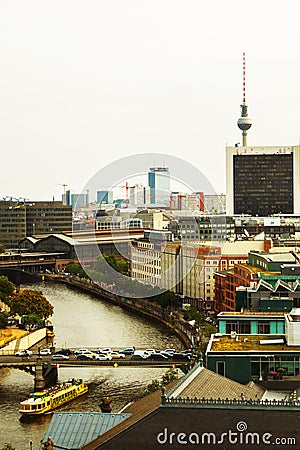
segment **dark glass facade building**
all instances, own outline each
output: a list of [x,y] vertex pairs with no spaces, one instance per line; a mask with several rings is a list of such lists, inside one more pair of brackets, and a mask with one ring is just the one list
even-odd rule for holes
[[72,206],[65,205],[60,201],[41,201],[20,203],[15,201],[0,201],[0,243],[7,249],[17,248],[19,242],[27,236],[48,234],[59,233],[72,230]]
[[263,216],[281,213],[289,214],[294,212],[293,164],[293,153],[285,154],[276,153],[262,154],[251,154],[247,154],[233,155],[233,205],[235,214],[244,214]]

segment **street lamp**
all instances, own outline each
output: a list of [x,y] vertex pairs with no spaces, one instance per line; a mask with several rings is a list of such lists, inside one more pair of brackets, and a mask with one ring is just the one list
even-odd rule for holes
[[29,449],[32,450],[33,446],[33,442],[31,439],[29,442]]

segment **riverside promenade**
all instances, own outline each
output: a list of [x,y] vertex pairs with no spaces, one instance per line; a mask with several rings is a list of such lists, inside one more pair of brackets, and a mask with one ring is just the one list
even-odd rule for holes
[[124,296],[114,294],[108,291],[103,287],[89,279],[85,280],[76,276],[56,275],[45,275],[45,280],[49,280],[65,284],[73,288],[87,292],[99,298],[104,299],[116,305],[149,318],[157,321],[171,329],[179,338],[182,341],[186,348],[195,347],[197,340],[197,330],[184,320],[180,311],[173,309],[164,308],[146,298],[131,298],[124,293]]

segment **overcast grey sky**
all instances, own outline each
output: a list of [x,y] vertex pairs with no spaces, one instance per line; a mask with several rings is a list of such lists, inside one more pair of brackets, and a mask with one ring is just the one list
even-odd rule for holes
[[162,164],[159,152],[183,158],[203,172],[218,192],[225,192],[225,146],[242,141],[236,124],[242,99],[242,52],[246,51],[247,69],[247,101],[253,124],[248,136],[248,145],[299,145],[300,91],[299,87],[300,51],[299,2],[295,0],[209,1],[145,0],[0,0],[0,138],[2,166],[0,196],[24,196],[33,200],[61,198],[63,182],[76,192],[80,192],[90,178],[102,167],[122,157],[139,153],[157,153],[156,165]]

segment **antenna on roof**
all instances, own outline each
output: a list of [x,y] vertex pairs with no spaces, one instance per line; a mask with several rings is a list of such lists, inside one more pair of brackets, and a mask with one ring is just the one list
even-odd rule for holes
[[243,102],[241,106],[241,116],[238,120],[238,126],[242,131],[243,143],[243,147],[247,147],[247,130],[251,127],[252,123],[251,119],[248,117],[248,113],[247,109],[248,107],[246,104],[246,67],[245,56],[245,52],[243,52]]

